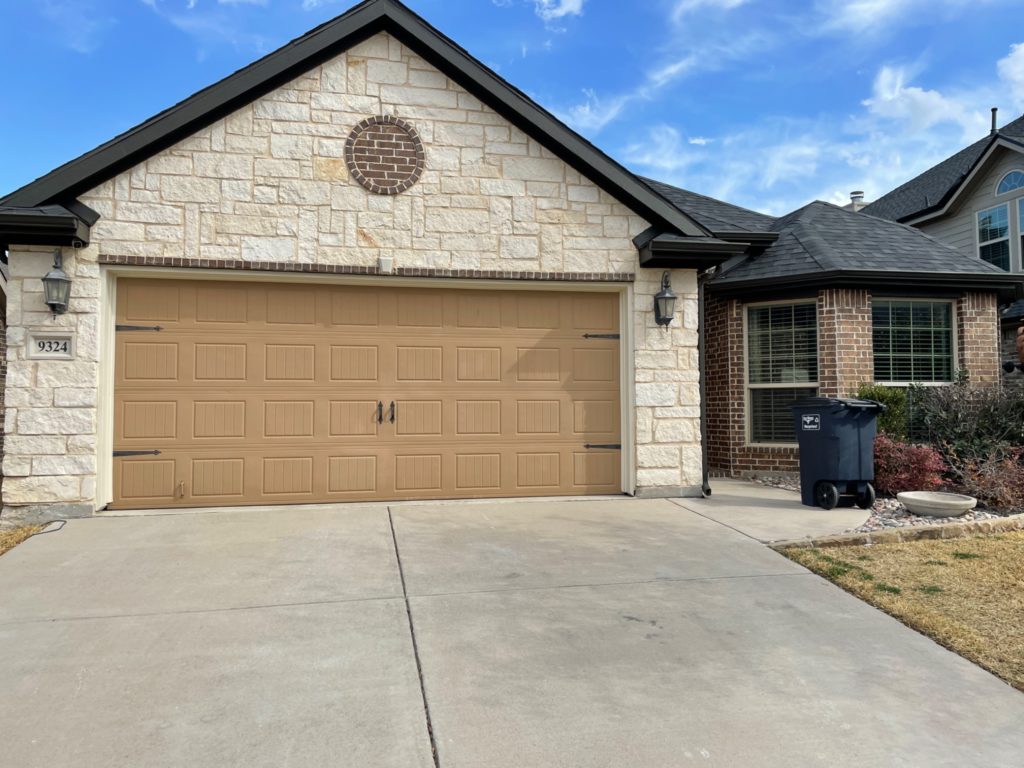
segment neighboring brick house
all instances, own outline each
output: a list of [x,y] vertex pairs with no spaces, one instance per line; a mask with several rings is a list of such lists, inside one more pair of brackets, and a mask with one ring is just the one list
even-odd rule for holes
[[[651,496],[699,494],[704,486],[698,364],[698,272],[743,251],[744,246],[720,239],[394,0],[369,0],[254,64],[0,200],[0,242],[10,250],[9,363],[4,513],[7,520],[87,515],[107,506],[129,508],[623,492]],[[50,269],[57,247],[72,283],[69,311],[53,316],[43,301],[41,278]],[[665,271],[678,300],[668,325],[659,324],[654,305]]]
[[[956,248],[969,257],[985,261],[1013,274],[1024,274],[1024,116],[1018,117],[1000,128],[996,128],[996,115],[993,111],[993,125],[990,134],[941,162],[865,207],[864,213],[911,225]],[[1024,296],[1006,297],[1001,307],[1002,325],[1002,348],[1007,361],[1011,360],[1016,330],[1024,320]],[[1008,383],[1024,387],[1024,374],[1015,371],[1006,378]]]
[[979,384],[999,382],[997,303],[1012,294],[1020,280],[906,226],[817,202],[777,219],[649,181],[720,238],[749,241],[748,252],[726,263],[707,284],[706,318],[708,435],[711,470],[729,475],[768,474],[799,469],[790,404],[804,396],[853,396],[863,383],[949,383],[960,371]]

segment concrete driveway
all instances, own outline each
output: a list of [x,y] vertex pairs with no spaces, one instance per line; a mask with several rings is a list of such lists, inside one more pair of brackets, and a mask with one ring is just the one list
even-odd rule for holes
[[68,523],[61,531],[37,536],[0,559],[0,751],[10,766],[350,766],[417,768],[444,768],[638,766],[1019,766],[1024,749],[1024,697],[981,670],[776,554],[741,531],[750,512],[729,512],[727,502],[617,500],[311,508],[92,519]]

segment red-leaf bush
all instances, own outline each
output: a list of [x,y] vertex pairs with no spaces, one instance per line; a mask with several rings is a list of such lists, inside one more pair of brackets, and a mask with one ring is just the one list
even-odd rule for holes
[[954,467],[954,476],[957,481],[958,490],[975,497],[986,507],[1003,514],[1010,514],[1024,511],[1024,448],[1012,448],[1003,450],[994,449],[983,457],[968,459],[960,466]]
[[906,491],[930,491],[941,487],[943,483],[942,474],[949,470],[939,451],[924,445],[913,445],[890,439],[884,436],[877,436],[875,444],[875,487],[881,494],[892,495]]

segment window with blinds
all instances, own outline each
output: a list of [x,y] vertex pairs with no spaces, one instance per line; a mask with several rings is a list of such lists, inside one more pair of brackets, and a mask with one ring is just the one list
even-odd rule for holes
[[813,302],[778,304],[749,307],[747,311],[747,366],[749,434],[752,443],[795,443],[796,439],[790,406],[797,400],[817,394],[818,374],[817,305]]
[[1003,204],[977,213],[977,233],[979,248],[979,255],[981,259],[1004,270],[1010,271],[1009,209],[1007,204]]
[[874,377],[877,382],[901,384],[918,383],[947,383],[953,381],[954,373],[953,306],[949,301],[881,300],[875,298],[872,304],[873,328]]

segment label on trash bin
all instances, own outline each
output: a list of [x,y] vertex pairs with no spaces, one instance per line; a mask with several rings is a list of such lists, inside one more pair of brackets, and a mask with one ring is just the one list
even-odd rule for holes
[[802,431],[820,431],[821,419],[820,414],[805,414],[801,416],[802,422]]

